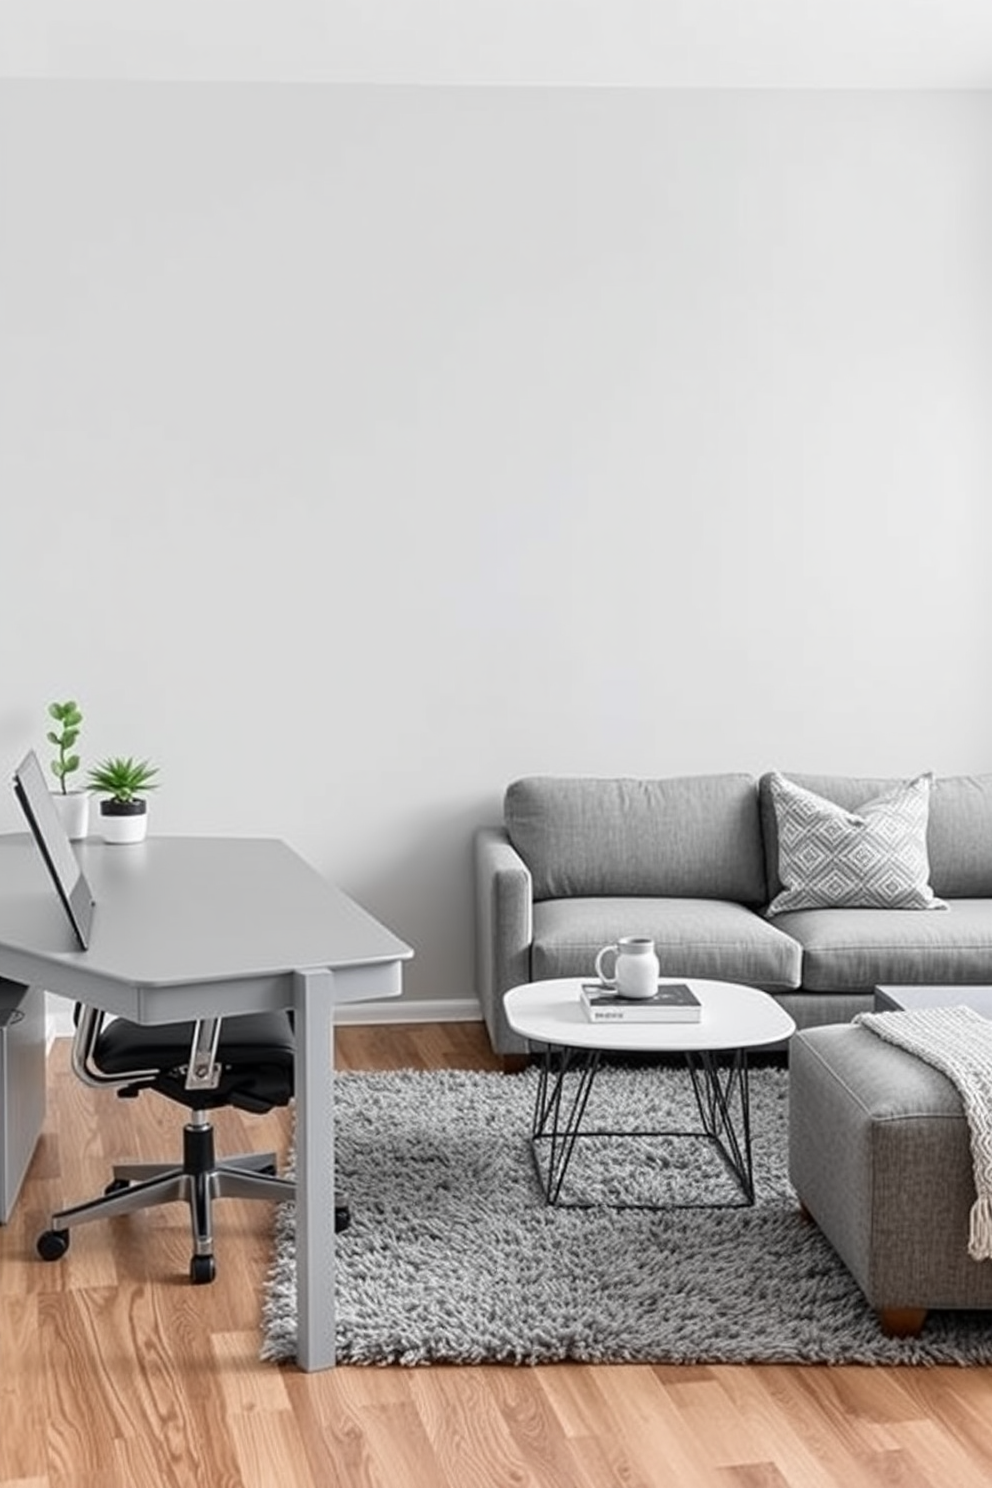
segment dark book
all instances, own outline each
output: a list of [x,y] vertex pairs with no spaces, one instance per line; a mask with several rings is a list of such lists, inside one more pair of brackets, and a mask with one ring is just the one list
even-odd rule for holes
[[681,983],[660,983],[657,991],[652,997],[644,999],[626,998],[595,982],[581,984],[580,1000],[590,1021],[597,1022],[698,1022],[701,1018],[701,1004],[688,985]]

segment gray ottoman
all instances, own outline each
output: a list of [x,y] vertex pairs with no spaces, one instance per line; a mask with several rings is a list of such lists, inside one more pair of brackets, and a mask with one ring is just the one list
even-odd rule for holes
[[975,1196],[968,1127],[955,1086],[936,1069],[860,1027],[834,1024],[795,1034],[790,1045],[790,1175],[801,1202],[852,1273],[887,1332],[904,1336],[919,1332],[929,1308],[992,1308],[992,1261],[974,1262],[968,1255],[969,1214]]

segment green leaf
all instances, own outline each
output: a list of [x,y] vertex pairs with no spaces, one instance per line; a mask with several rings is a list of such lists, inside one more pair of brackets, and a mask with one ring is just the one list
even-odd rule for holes
[[61,737],[53,731],[48,731],[46,737],[48,742],[55,746],[59,746],[61,743]]
[[76,728],[67,728],[64,732],[61,741],[62,748],[70,748],[75,743],[79,736],[79,730]]
[[63,774],[68,774],[77,771],[80,767],[80,757],[77,755],[71,755],[65,762],[63,770]]
[[130,801],[139,793],[156,788],[151,779],[159,770],[147,760],[137,761],[133,756],[107,758],[89,770],[90,787],[119,801]]
[[64,773],[64,767],[57,759],[51,762],[50,767],[55,776],[61,780]]
[[62,702],[54,702],[48,705],[48,715],[64,726],[70,728],[78,728],[82,721],[82,714],[75,699]]

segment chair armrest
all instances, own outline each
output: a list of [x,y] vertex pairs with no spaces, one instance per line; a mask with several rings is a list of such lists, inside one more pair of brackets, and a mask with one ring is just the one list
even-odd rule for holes
[[[165,1072],[162,1067],[129,1069],[110,1074],[97,1063],[96,1052],[105,1025],[107,1014],[93,1007],[78,1003],[73,1014],[76,1026],[71,1057],[73,1071],[82,1082],[97,1087],[123,1087],[134,1084],[152,1084]],[[215,1059],[223,1020],[219,1017],[193,1021],[186,1071],[185,1090],[216,1090],[220,1084],[221,1066]]]
[[73,1071],[83,1083],[97,1087],[117,1087],[140,1081],[146,1083],[158,1077],[159,1070],[138,1069],[115,1075],[105,1074],[94,1061],[93,1054],[104,1024],[106,1014],[100,1010],[83,1004],[77,1004],[74,1015],[75,1027],[71,1059]]
[[509,1028],[503,1009],[503,994],[511,987],[530,980],[530,952],[533,935],[532,876],[502,828],[479,828],[475,835],[476,967],[476,989],[494,1051],[501,1053],[525,1053],[529,1044]]

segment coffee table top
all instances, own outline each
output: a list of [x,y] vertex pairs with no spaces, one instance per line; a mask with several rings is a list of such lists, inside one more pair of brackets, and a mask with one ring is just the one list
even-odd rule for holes
[[741,984],[694,978],[661,978],[688,985],[703,1006],[700,1021],[683,1023],[658,1021],[613,1023],[590,1022],[578,998],[585,977],[539,981],[518,986],[506,992],[504,1002],[507,1019],[512,1029],[523,1037],[549,1045],[620,1052],[667,1052],[731,1050],[766,1046],[787,1039],[795,1030],[794,1020],[769,994]]

